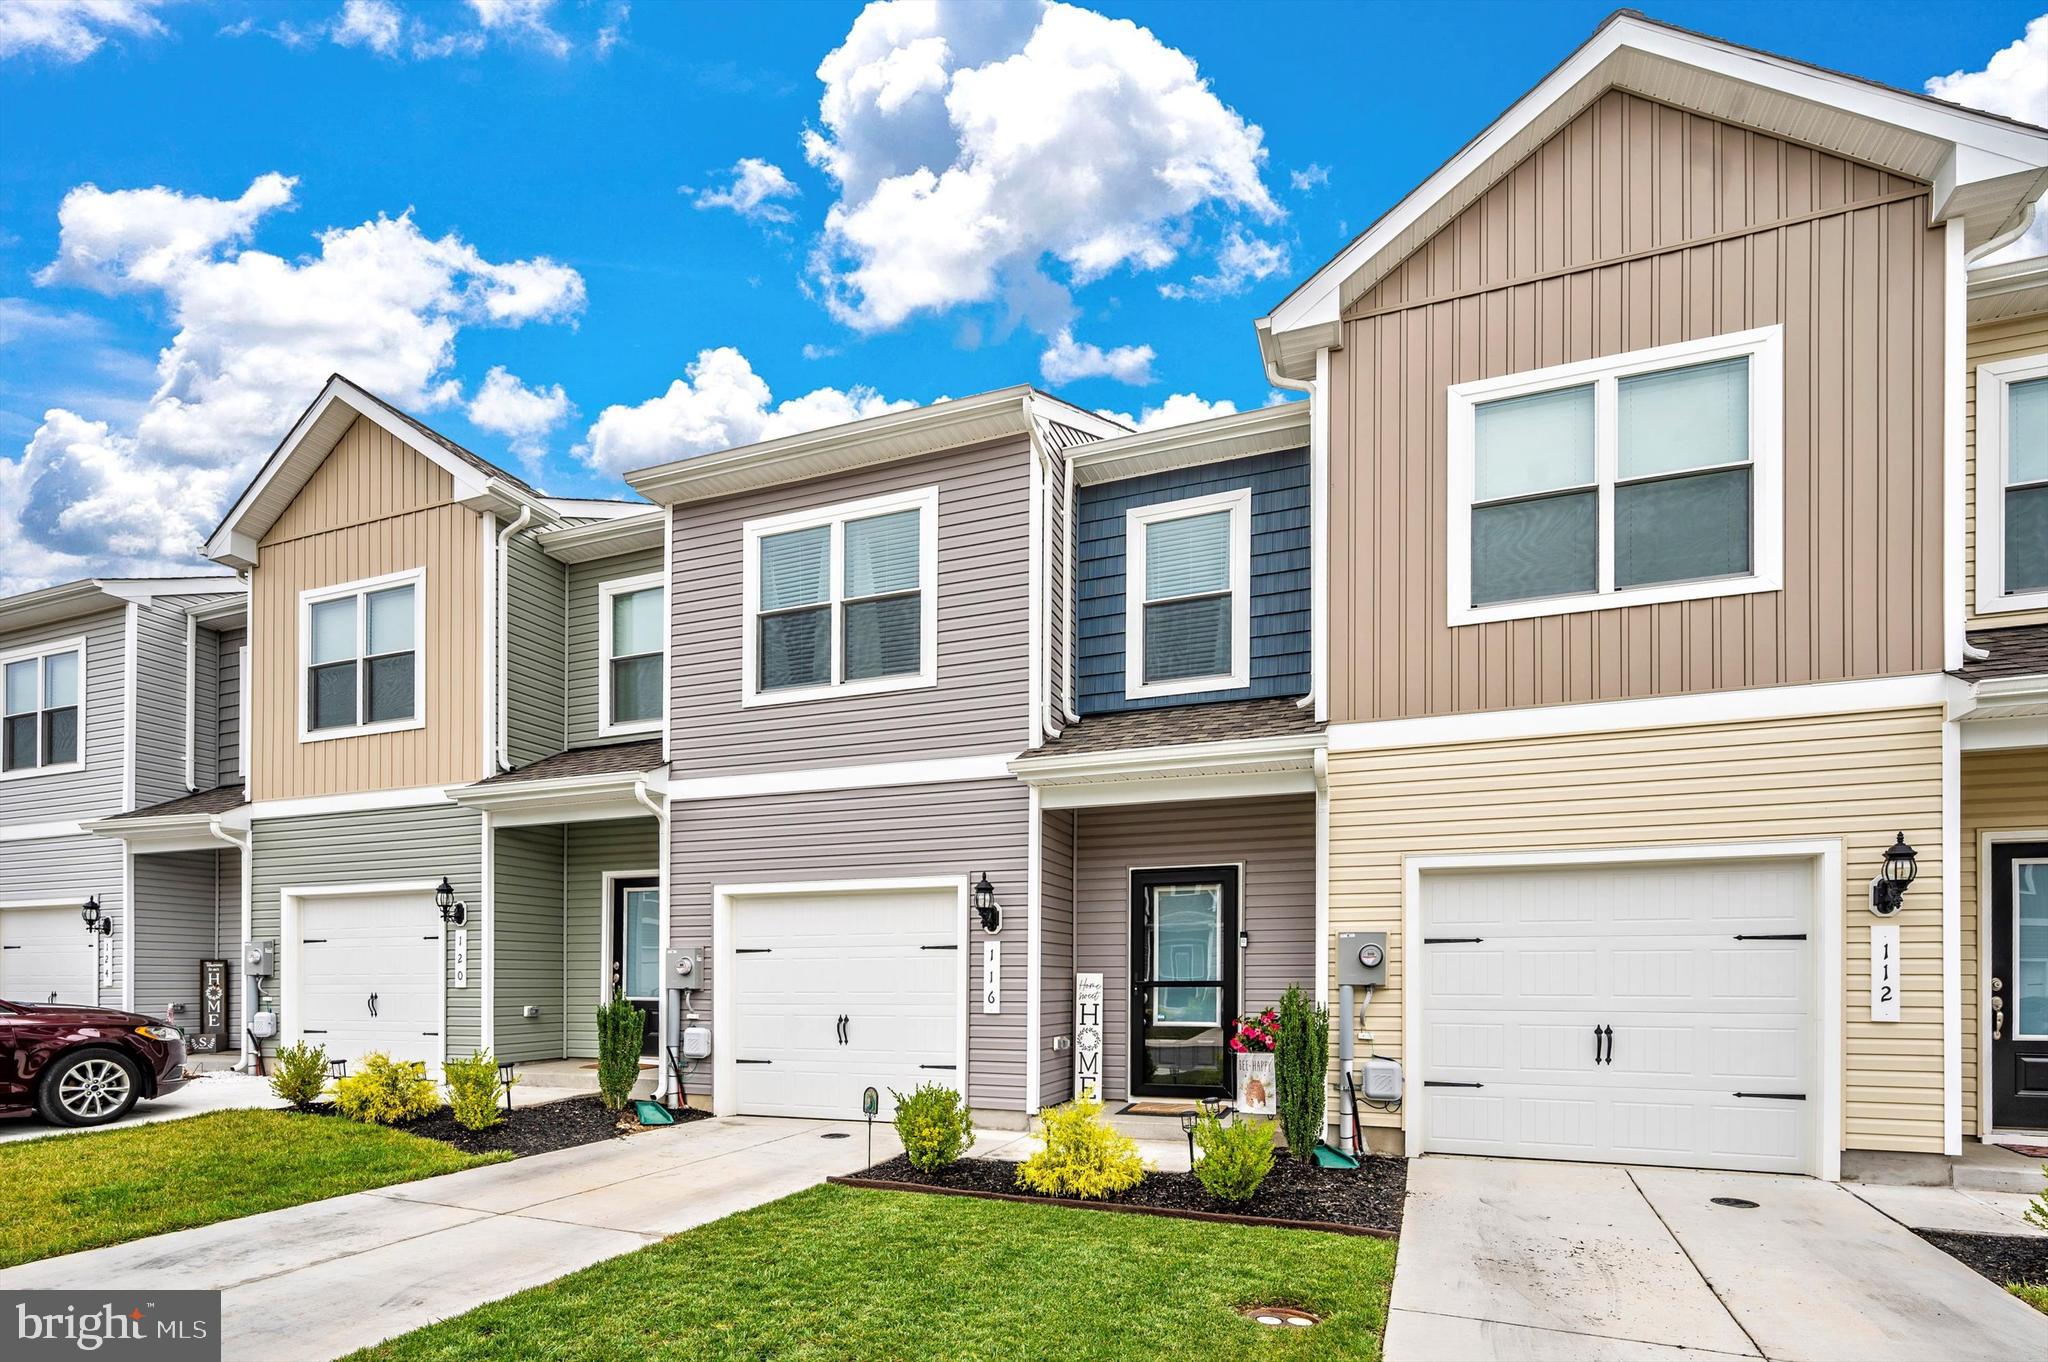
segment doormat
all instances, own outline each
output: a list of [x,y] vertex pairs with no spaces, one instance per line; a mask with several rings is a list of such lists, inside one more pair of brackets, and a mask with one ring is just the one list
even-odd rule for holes
[[1159,1116],[1178,1116],[1198,1110],[1193,1102],[1157,1101],[1136,1101],[1128,1104],[1115,1114],[1122,1115]]
[[2000,1147],[2025,1157],[2048,1159],[2048,1146],[2044,1146],[2025,1144],[2002,1144]]

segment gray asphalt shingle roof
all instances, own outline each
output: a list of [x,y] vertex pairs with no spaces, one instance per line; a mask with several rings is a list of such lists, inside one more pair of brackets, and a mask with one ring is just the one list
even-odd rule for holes
[[1083,753],[1292,735],[1310,736],[1323,729],[1310,710],[1300,707],[1293,696],[1166,707],[1087,716],[1032,753],[1031,758],[1075,755]]

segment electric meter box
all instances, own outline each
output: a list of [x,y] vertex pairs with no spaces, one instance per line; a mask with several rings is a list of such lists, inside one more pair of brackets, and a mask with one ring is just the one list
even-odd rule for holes
[[1399,1060],[1372,1055],[1359,1066],[1358,1077],[1359,1092],[1365,1100],[1375,1102],[1398,1102],[1402,1099],[1403,1075]]
[[1387,980],[1387,934],[1383,932],[1346,932],[1338,934],[1338,984],[1359,987],[1385,987]]
[[254,1037],[260,1040],[273,1039],[277,1034],[277,1017],[274,1011],[258,1011],[251,1016],[249,1030]]
[[704,987],[703,979],[702,950],[697,947],[664,950],[662,971],[665,988],[681,990],[698,990]]
[[243,958],[244,975],[268,977],[275,975],[276,942],[270,939],[252,939],[245,942]]

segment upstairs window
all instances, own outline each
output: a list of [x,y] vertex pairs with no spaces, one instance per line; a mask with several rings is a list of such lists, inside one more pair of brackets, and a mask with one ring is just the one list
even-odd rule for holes
[[2048,354],[1979,366],[1977,389],[1977,441],[1976,610],[1983,614],[2048,607]]
[[1136,508],[1126,512],[1126,697],[1134,699],[1235,689],[1249,686],[1250,544],[1251,492],[1247,489]]
[[307,741],[421,727],[422,654],[424,591],[423,572],[415,571],[301,594],[301,741]]
[[12,776],[82,768],[81,701],[82,642],[73,641],[33,651],[16,652],[0,660],[0,746],[0,773]]
[[935,685],[935,578],[937,490],[923,490],[748,523],[745,530],[747,622],[743,703],[758,704]]
[[665,594],[659,574],[603,583],[600,587],[600,734],[658,731],[663,715],[665,647]]
[[1776,327],[1450,388],[1449,619],[1453,625],[1777,589],[1781,576],[1782,509],[1781,332]]

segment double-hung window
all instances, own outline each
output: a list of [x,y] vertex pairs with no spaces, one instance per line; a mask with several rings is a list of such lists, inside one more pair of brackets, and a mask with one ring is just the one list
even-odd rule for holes
[[2048,354],[1984,364],[1977,369],[1976,566],[1975,609],[1981,614],[2048,607]]
[[1244,489],[1129,509],[1125,518],[1126,697],[1134,699],[1236,689],[1249,686],[1251,491]]
[[1449,620],[1453,625],[1779,589],[1782,577],[1782,368],[1780,327],[1453,386],[1450,390]]
[[760,704],[935,685],[937,489],[931,488],[747,523],[745,530],[746,642],[744,652],[743,703]]
[[80,769],[83,764],[81,713],[83,641],[71,641],[0,657],[0,709],[0,775],[22,775]]
[[307,741],[419,727],[423,724],[424,574],[417,570],[300,594],[301,700],[301,741]]
[[600,718],[599,731],[605,735],[659,730],[663,712],[665,637],[664,589],[660,574],[603,583],[599,589],[600,674],[599,679]]

